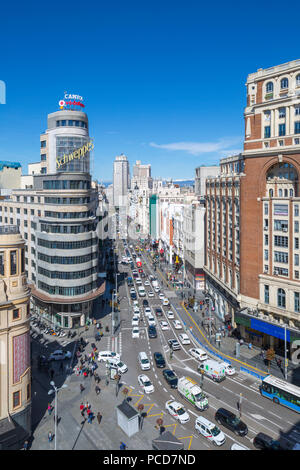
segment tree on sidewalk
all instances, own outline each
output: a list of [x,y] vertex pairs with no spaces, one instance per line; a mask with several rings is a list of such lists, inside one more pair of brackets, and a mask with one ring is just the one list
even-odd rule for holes
[[273,348],[269,348],[266,353],[266,358],[267,362],[268,374],[270,370],[271,361],[274,360],[275,356],[275,352]]

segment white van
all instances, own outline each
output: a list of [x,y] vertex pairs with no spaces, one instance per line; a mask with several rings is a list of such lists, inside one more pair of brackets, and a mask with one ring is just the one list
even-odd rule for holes
[[150,367],[150,362],[145,352],[140,352],[138,356],[139,363],[142,370],[150,370],[151,366]]
[[138,289],[138,293],[140,297],[145,297],[146,295],[145,288],[143,286],[139,286]]
[[218,362],[217,361],[209,359],[198,365],[198,371],[202,372],[203,373],[208,377],[212,379],[213,381],[218,382],[224,381],[226,377],[225,373],[225,369],[223,365]]

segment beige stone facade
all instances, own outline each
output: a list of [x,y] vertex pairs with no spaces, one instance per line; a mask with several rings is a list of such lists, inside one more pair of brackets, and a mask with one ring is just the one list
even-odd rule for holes
[[[25,272],[25,243],[20,234],[17,226],[1,225],[0,230],[0,444],[4,448],[18,447],[30,432],[31,379],[30,346],[30,291],[28,287]],[[13,427],[12,422],[18,423]]]

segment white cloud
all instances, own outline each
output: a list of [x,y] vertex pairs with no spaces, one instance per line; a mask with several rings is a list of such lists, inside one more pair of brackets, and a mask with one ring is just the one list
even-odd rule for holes
[[156,148],[163,149],[171,151],[184,151],[192,155],[198,156],[202,154],[214,152],[226,154],[231,154],[235,152],[239,152],[241,150],[225,150],[231,146],[237,144],[241,142],[241,137],[236,137],[232,138],[221,139],[216,142],[178,142],[166,144],[156,144],[155,142],[151,142],[149,145]]

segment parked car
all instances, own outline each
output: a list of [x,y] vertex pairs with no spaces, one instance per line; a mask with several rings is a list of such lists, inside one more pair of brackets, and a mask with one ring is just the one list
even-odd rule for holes
[[135,316],[132,318],[132,327],[137,327],[139,324],[139,317]]
[[154,312],[155,310],[155,315],[160,317],[163,316],[163,312],[161,308],[159,307],[155,307]]
[[167,311],[166,315],[168,319],[174,319],[174,314],[172,310],[168,310],[170,311]]
[[151,325],[148,328],[148,334],[149,338],[157,338],[157,331],[155,326]]
[[134,326],[132,330],[132,338],[139,338],[139,333],[140,331],[138,327],[136,326]]
[[223,408],[219,408],[215,414],[215,418],[218,424],[221,424],[232,431],[236,434],[242,436],[246,436],[248,432],[248,428],[246,424],[237,417],[236,415],[229,411]]
[[146,286],[150,286],[150,284],[149,280],[145,280],[144,285]]
[[144,306],[142,307],[148,307],[149,303],[147,299],[143,299],[142,305]]
[[180,350],[181,348],[180,344],[179,343],[176,339],[170,339],[169,338],[168,343],[170,347],[173,351],[176,350]]
[[149,378],[144,374],[142,374],[138,376],[138,382],[139,384],[143,389],[146,394],[154,392],[154,387],[152,383]]
[[224,433],[213,423],[204,417],[201,416],[197,417],[197,418],[195,422],[195,429],[199,432],[197,433],[201,434],[215,445],[220,446],[224,444],[226,440]]
[[156,322],[154,317],[152,315],[148,315],[147,317],[148,325],[151,326],[156,326]]
[[154,297],[154,293],[151,291],[148,292],[148,297],[151,298],[149,297]]
[[137,298],[137,296],[135,292],[134,292],[130,293],[130,295],[132,300],[136,300]]
[[203,350],[200,348],[193,348],[189,349],[190,354],[194,357],[200,361],[208,360],[207,359],[207,353]]
[[182,425],[183,424],[187,423],[190,419],[189,415],[186,411],[182,404],[181,405],[178,401],[170,400],[166,402],[165,407],[169,414],[179,421]]
[[267,435],[263,433],[259,433],[254,437],[253,442],[253,444],[255,448],[263,450],[281,450],[280,442]]
[[178,335],[179,340],[183,345],[190,344],[190,340],[187,334],[183,333]]
[[157,367],[160,368],[164,368],[165,366],[165,360],[162,354],[158,352],[155,352],[153,356],[154,356],[154,359]]
[[120,360],[120,355],[114,352],[110,351],[100,351],[98,354],[98,361],[101,362],[105,362],[106,359],[116,358],[116,359]]
[[151,316],[152,316],[152,311],[150,307],[146,307],[144,310],[144,313],[146,317]]
[[182,325],[180,321],[178,320],[174,320],[173,323],[175,329],[182,329]]
[[167,322],[165,321],[161,321],[160,324],[161,330],[166,331],[164,330],[169,330],[169,326]]
[[222,362],[221,364],[224,368],[225,370],[225,374],[229,376],[231,376],[235,374],[236,372],[235,368],[230,364],[226,362]]
[[50,354],[49,359],[50,361],[55,360],[64,360],[68,358],[71,358],[72,356],[71,352],[69,351],[59,350],[57,350]]
[[178,380],[178,378],[176,374],[172,370],[168,369],[164,369],[163,371],[163,375],[168,384],[172,387],[170,388],[177,388]]

